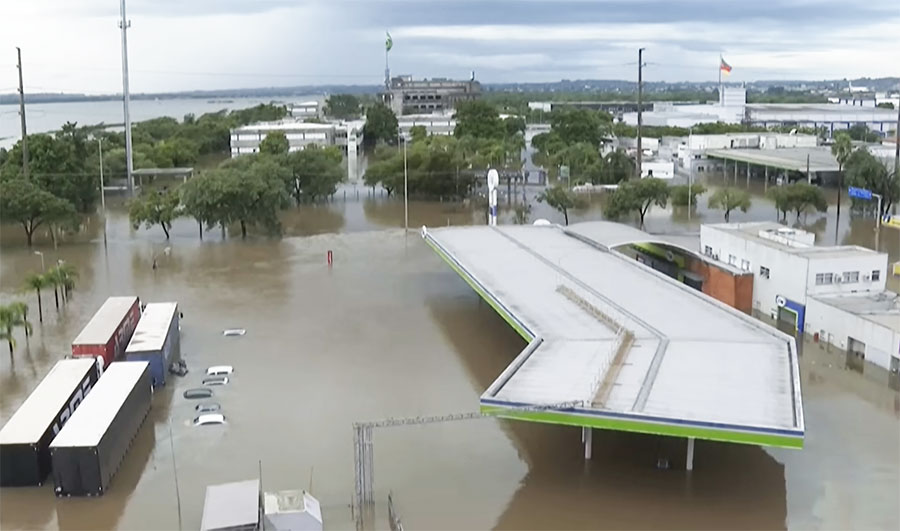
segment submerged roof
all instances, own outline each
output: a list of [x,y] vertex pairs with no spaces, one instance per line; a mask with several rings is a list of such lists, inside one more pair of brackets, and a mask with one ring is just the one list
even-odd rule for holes
[[137,300],[137,296],[121,296],[119,297],[109,297],[98,310],[73,341],[73,345],[106,345],[111,337]]
[[260,497],[259,479],[249,480],[207,486],[201,525],[201,530],[234,529],[258,529]]
[[609,251],[609,244],[631,239],[640,231],[604,221],[574,225],[567,229],[557,226],[454,227],[423,231],[426,241],[530,344],[481,396],[482,411],[510,418],[788,447],[801,447],[804,429],[798,362],[793,338],[619,253]]
[[177,311],[177,303],[171,302],[163,303],[147,303],[141,318],[136,327],[129,343],[126,348],[126,353],[153,351],[162,349]]
[[35,443],[40,439],[59,414],[65,404],[91,371],[96,371],[94,359],[67,359],[57,362],[0,431],[0,444]]

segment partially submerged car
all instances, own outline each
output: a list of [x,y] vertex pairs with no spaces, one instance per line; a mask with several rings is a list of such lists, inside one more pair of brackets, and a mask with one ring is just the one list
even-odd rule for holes
[[194,418],[193,423],[195,426],[214,425],[225,424],[225,419],[224,415],[217,413],[209,413],[207,414],[202,414]]
[[197,399],[208,398],[212,396],[213,392],[211,389],[205,388],[193,388],[184,391],[183,396],[188,399]]
[[204,378],[202,381],[203,385],[210,386],[214,386],[227,385],[229,381],[228,376],[214,376],[212,377]]
[[220,411],[221,407],[218,403],[202,403],[195,406],[195,410],[198,414],[211,413],[215,413]]
[[220,365],[207,368],[206,372],[207,376],[224,376],[231,375],[234,371],[233,367],[229,365]]

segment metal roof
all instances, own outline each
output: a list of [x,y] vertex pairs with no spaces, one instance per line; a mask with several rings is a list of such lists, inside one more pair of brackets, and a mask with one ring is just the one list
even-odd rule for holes
[[55,419],[69,398],[90,371],[95,370],[96,361],[92,359],[65,359],[56,363],[9,420],[0,432],[0,444],[27,444],[37,442]]
[[51,443],[50,447],[88,447],[98,444],[128,396],[139,382],[143,374],[149,370],[149,363],[144,361],[120,361],[110,364],[96,384],[70,419]]
[[259,521],[260,488],[258,479],[207,486],[201,525],[201,530],[236,529],[257,529]]
[[194,167],[174,167],[172,168],[144,168],[133,170],[131,175],[140,176],[181,176],[190,175],[194,172]]
[[710,149],[705,151],[706,155],[710,157],[742,162],[748,162],[755,165],[796,171],[805,173],[807,169],[807,156],[809,156],[809,172],[837,172],[841,168],[828,148],[779,148],[777,149]]
[[427,242],[530,344],[481,396],[482,411],[509,418],[788,447],[802,447],[804,428],[798,362],[793,338],[617,252],[606,251],[604,241],[614,242],[633,237],[635,230],[607,223],[586,223],[564,229],[558,226],[456,227],[422,231]]
[[162,303],[148,303],[145,308],[126,349],[125,353],[153,351],[162,349],[169,331],[171,324],[177,313],[177,303],[170,302]]
[[121,296],[117,297],[109,297],[98,310],[73,341],[73,345],[105,345],[109,340],[130,309],[137,300],[137,296]]
[[871,256],[881,254],[871,249],[855,245],[823,246],[817,246],[799,241],[791,246],[776,240],[761,237],[760,232],[770,232],[777,235],[785,231],[790,234],[797,233],[804,235],[812,234],[800,229],[792,229],[776,222],[763,221],[765,222],[724,223],[703,224],[704,228],[722,231],[756,243],[810,259],[819,259],[858,256]]
[[866,319],[900,333],[900,295],[887,290],[873,293],[810,296],[818,301]]

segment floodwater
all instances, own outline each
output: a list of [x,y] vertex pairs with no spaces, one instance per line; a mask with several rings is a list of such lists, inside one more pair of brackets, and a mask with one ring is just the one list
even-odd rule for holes
[[[320,499],[328,528],[352,528],[353,465],[352,422],[476,411],[480,394],[525,345],[413,232],[403,235],[403,203],[349,188],[346,201],[340,191],[332,203],[288,212],[284,217],[286,238],[223,239],[213,230],[200,242],[194,222],[179,219],[168,243],[159,229],[132,231],[121,208],[111,208],[106,226],[95,215],[81,233],[58,247],[40,245],[48,264],[59,258],[77,265],[81,274],[72,299],[57,311],[51,294],[43,293],[45,320],[11,357],[0,352],[0,422],[5,422],[56,360],[68,353],[70,341],[106,296],[135,293],[145,301],[177,300],[184,313],[181,348],[191,372],[155,394],[152,410],[106,495],[96,499],[55,499],[51,487],[0,490],[0,526],[4,529],[198,529],[206,485],[262,476],[264,490],[307,488]],[[579,429],[488,419],[375,430],[376,527],[385,527],[385,504],[390,491],[404,524],[410,529],[598,529],[692,528],[895,529],[900,526],[900,394],[889,385],[886,372],[867,365],[861,373],[844,367],[844,355],[807,342],[801,357],[807,436],[802,452],[698,441],[693,474],[683,472],[685,447],[683,440],[612,432],[596,432],[593,461],[584,462]],[[22,246],[18,228],[5,226],[0,249],[0,300],[25,299],[36,322],[36,296],[18,292],[25,274],[41,268],[40,258]],[[214,389],[229,423],[225,426],[189,427],[195,402],[182,399],[182,391],[198,384],[205,366],[230,363],[236,370],[230,385]],[[410,226],[482,223],[483,213],[477,205],[410,202]],[[648,217],[649,230],[679,230],[699,223],[661,210]],[[841,240],[866,244],[871,226],[848,217]],[[820,238],[834,230],[833,220],[809,218]],[[736,218],[775,219],[760,200],[758,207]],[[572,220],[600,218],[597,204],[572,215]],[[221,337],[222,328],[247,328],[244,337]],[[561,217],[538,204],[531,217]],[[656,469],[658,457],[670,458],[672,469]],[[721,215],[702,208],[698,212],[706,222]],[[326,265],[327,251],[333,251],[334,266]],[[510,222],[513,214],[506,209],[500,222]]]

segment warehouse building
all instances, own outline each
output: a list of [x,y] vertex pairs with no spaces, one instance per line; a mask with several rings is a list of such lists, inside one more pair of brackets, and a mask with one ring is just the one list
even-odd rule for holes
[[802,230],[788,228],[773,222],[702,225],[700,243],[702,252],[716,260],[750,272],[754,275],[752,300],[754,310],[795,327],[799,331],[843,349],[857,359],[865,359],[885,369],[897,370],[900,356],[900,305],[895,294],[885,290],[888,258],[886,254],[857,246],[816,247],[814,234]]

